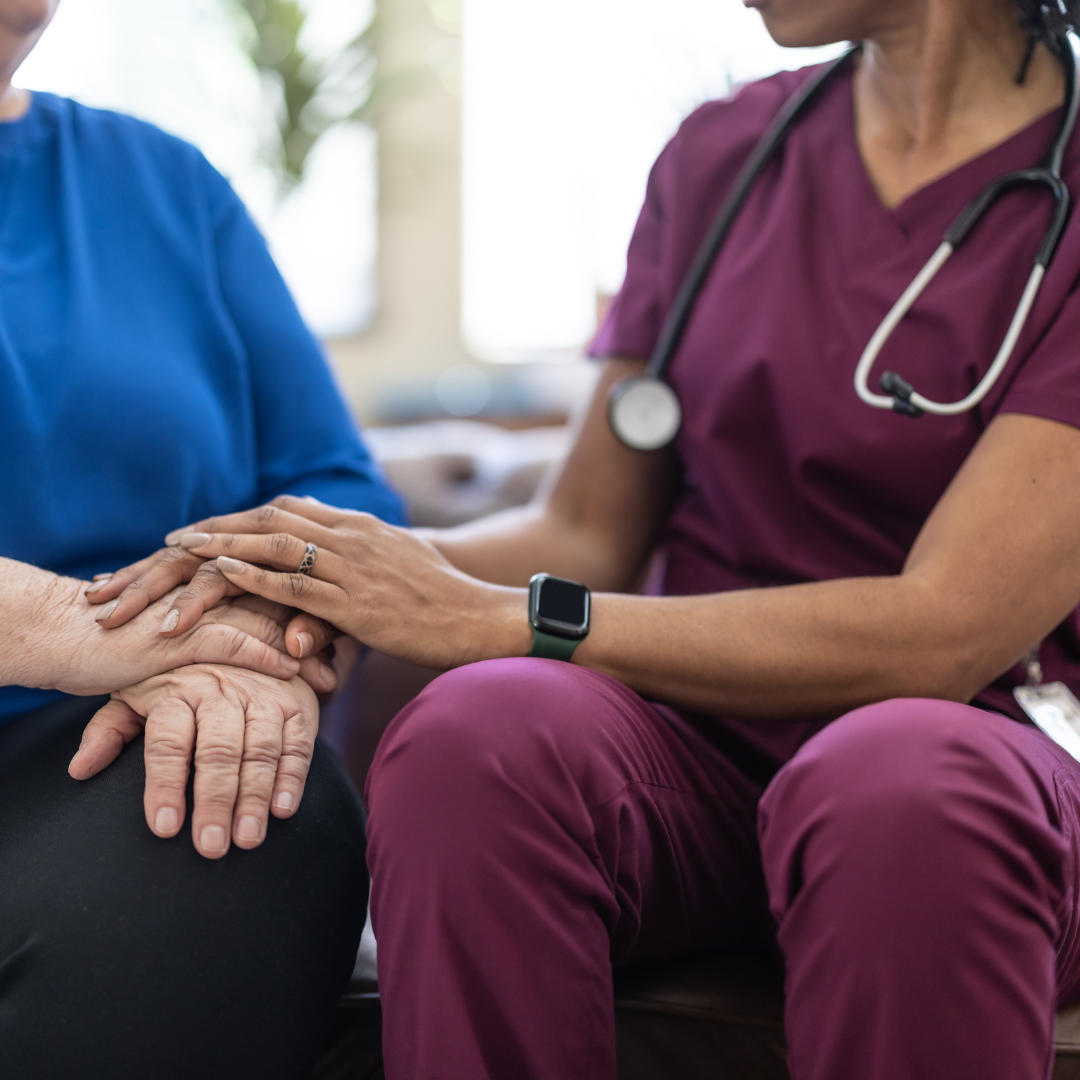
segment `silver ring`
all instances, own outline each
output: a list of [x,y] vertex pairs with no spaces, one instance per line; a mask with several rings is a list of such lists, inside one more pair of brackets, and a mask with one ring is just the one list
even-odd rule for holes
[[316,559],[318,551],[317,546],[312,543],[307,543],[304,556],[298,568],[297,573],[303,575],[310,575]]

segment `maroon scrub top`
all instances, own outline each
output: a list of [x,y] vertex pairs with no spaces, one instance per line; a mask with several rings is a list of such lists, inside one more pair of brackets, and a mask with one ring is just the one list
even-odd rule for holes
[[[833,78],[792,131],[747,198],[701,293],[668,376],[685,416],[677,442],[687,480],[663,535],[663,593],[685,595],[858,576],[898,574],[922,525],[993,416],[1023,412],[1080,427],[1080,214],[1073,214],[1016,350],[1001,379],[975,410],[956,417],[909,417],[869,407],[857,398],[853,383],[857,359],[882,319],[932,254],[957,214],[987,183],[1001,174],[1037,163],[1055,136],[1058,110],[913,194],[892,211],[883,206],[867,174],[855,140],[851,67]],[[629,250],[625,283],[592,348],[593,355],[649,356],[673,296],[722,200],[762,132],[789,96],[816,68],[776,74],[688,117],[655,164]],[[1026,283],[1053,206],[1048,193],[1025,190],[1008,195],[992,208],[899,325],[874,366],[871,389],[885,370],[896,370],[931,400],[950,402],[964,397],[989,369]],[[1045,680],[1061,679],[1080,692],[1080,657],[1074,616],[1042,645]],[[1020,717],[1010,689],[1022,677],[1019,667],[980,694],[979,702]],[[1080,197],[1080,139],[1076,135],[1066,155],[1062,173],[1075,198]]]

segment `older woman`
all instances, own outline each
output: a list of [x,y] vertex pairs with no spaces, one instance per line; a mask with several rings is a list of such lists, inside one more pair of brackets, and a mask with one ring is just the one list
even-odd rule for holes
[[[563,472],[538,505],[466,528],[421,536],[302,500],[194,525],[175,539],[252,593],[301,606],[381,650],[432,666],[454,667],[400,714],[385,736],[368,781],[369,838],[388,1077],[614,1078],[611,964],[768,940],[770,911],[787,968],[787,1034],[794,1080],[892,1080],[947,1077],[1040,1080],[1048,1075],[1055,1003],[1080,996],[1080,762],[1027,721],[1010,691],[1028,675],[1080,689],[1080,653],[1071,615],[1080,600],[1080,220],[1073,214],[1003,373],[983,397],[948,415],[911,416],[919,400],[893,379],[896,411],[870,409],[852,385],[860,354],[964,207],[995,177],[1035,166],[1070,129],[1060,107],[1075,70],[1064,35],[1080,17],[1072,0],[753,0],[781,44],[861,43],[805,108],[750,190],[704,283],[666,377],[684,414],[675,452],[631,450],[608,427],[608,388],[642,369],[704,235],[764,131],[818,70],[779,74],[693,113],[657,162],[629,254],[626,283],[595,348],[608,359],[598,396]],[[981,383],[1011,323],[1053,208],[1049,193],[1024,189],[999,200],[896,328],[877,368],[894,368],[931,402],[961,401]],[[661,595],[626,595],[659,542]],[[1078,136],[1069,138],[1061,170],[1066,188],[1080,192]],[[533,584],[530,612],[524,585],[539,570],[574,580]],[[316,558],[311,577],[289,573],[305,551]],[[183,599],[178,625],[189,626],[202,604]]]
[[0,441],[6,466],[0,482],[0,1071],[7,1078],[306,1077],[352,963],[364,916],[367,879],[361,809],[337,762],[316,741],[319,691],[334,685],[313,635],[301,663],[285,653],[286,610],[271,603],[216,608],[195,628],[165,640],[156,633],[170,612],[167,596],[120,629],[109,630],[116,605],[92,608],[83,594],[89,587],[108,600],[111,570],[155,549],[163,532],[194,516],[242,509],[284,491],[315,495],[400,521],[400,508],[358,439],[315,342],[306,330],[255,228],[227,184],[194,149],[139,121],[11,87],[11,77],[52,16],[57,0],[0,0]]

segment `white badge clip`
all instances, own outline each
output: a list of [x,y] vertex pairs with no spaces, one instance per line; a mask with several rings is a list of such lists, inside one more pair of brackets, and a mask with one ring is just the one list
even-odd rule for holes
[[1034,649],[1027,658],[1029,685],[1015,687],[1013,693],[1018,703],[1030,719],[1046,734],[1080,761],[1080,702],[1064,683],[1041,684],[1041,669]]

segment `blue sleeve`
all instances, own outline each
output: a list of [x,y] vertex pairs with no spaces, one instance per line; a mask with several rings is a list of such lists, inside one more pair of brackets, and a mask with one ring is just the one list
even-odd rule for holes
[[318,343],[307,328],[259,232],[241,202],[223,177],[207,165],[206,172],[220,292],[248,356],[259,465],[259,498],[262,503],[280,494],[310,495],[333,505],[370,512],[394,524],[405,523],[403,502],[389,486],[363,443],[333,380]]

